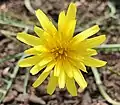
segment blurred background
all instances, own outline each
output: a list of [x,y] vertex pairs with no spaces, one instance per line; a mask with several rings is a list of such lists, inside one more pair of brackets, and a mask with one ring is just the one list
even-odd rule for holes
[[0,105],[111,105],[103,96],[99,90],[96,84],[94,76],[90,68],[88,68],[88,73],[83,73],[88,83],[88,87],[84,90],[78,89],[78,96],[73,97],[64,89],[61,90],[57,88],[53,95],[51,96],[46,93],[46,88],[48,81],[46,79],[42,85],[35,89],[31,85],[36,79],[39,75],[33,76],[29,75],[29,69],[23,68],[19,68],[16,64],[22,55],[24,50],[29,47],[24,44],[20,42],[16,39],[16,33],[23,31],[29,33],[34,34],[33,30],[33,26],[36,25],[40,26],[39,22],[34,14],[34,10],[39,9],[43,10],[46,14],[50,17],[54,24],[57,24],[58,16],[61,10],[66,10],[70,2],[75,2],[77,6],[77,24],[75,34],[79,33],[85,29],[97,24],[99,25],[101,29],[98,35],[105,34],[107,38],[105,44],[117,44],[116,47],[109,49],[104,49],[98,50],[99,54],[97,57],[108,62],[106,66],[98,69],[103,85],[105,91],[113,100],[120,101],[120,55],[119,51],[120,51],[119,45],[120,41],[120,0],[0,0]]

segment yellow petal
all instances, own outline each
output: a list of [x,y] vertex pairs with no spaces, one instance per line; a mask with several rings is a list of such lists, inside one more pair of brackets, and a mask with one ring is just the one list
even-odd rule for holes
[[55,77],[53,71],[52,73],[47,87],[47,93],[51,95],[51,93],[52,95],[57,85],[58,80],[56,76]]
[[40,62],[39,61],[39,66],[42,66],[47,64],[53,60],[53,58],[51,57],[45,56],[44,58],[43,56],[43,60],[42,58]]
[[57,77],[61,74],[60,73],[62,66],[62,61],[58,60],[57,60],[54,70],[54,76],[58,76]]
[[56,62],[54,60],[50,62],[47,66],[44,72],[48,72],[53,69],[54,65],[55,67]]
[[34,48],[30,48],[30,49],[24,51],[25,54],[34,55],[41,53],[39,52]]
[[[82,61],[82,59],[85,58],[79,54],[82,54],[80,52],[76,52],[76,51],[70,51],[70,52],[69,51],[67,56],[71,59],[76,59],[76,60],[79,59],[80,61]],[[83,49],[82,49],[83,50]],[[83,52],[83,51],[82,51]]]
[[100,60],[90,57],[85,57],[83,61],[83,63],[87,66],[95,67],[99,67],[104,66],[107,62]]
[[97,51],[93,49],[85,49],[87,50],[83,50],[83,52],[80,52],[80,56],[81,55],[85,57],[86,56],[90,56],[97,55]]
[[87,71],[85,65],[81,62],[80,61],[78,66],[79,68],[80,69],[85,72],[87,73]]
[[34,49],[40,52],[47,52],[48,50],[45,46],[41,45],[33,47],[36,48]]
[[65,80],[66,76],[64,71],[65,70],[61,69],[60,74],[58,78],[59,88],[64,88],[65,86]]
[[[62,41],[64,39],[65,40],[69,40],[73,35],[75,28],[76,22],[75,18],[72,18],[75,16],[73,16],[70,18],[69,15],[71,14],[72,16],[71,11],[72,12],[71,10],[75,11],[74,10],[73,5],[74,5],[72,2],[68,12],[68,16],[66,18],[65,13],[66,12],[62,11],[59,16],[58,26],[58,29],[60,33],[61,38],[62,36]],[[76,15],[74,13],[73,13],[73,15]]]
[[63,64],[63,68],[69,78],[72,78],[73,76],[73,68],[70,62],[66,60],[65,60]]
[[63,11],[59,14],[58,25],[58,29],[61,33],[64,29],[65,25],[65,18],[66,20],[65,15],[65,11]]
[[51,49],[57,47],[56,42],[57,44],[58,39],[57,41],[58,38],[55,34],[53,38],[50,34],[49,34],[45,32],[44,33],[44,42],[42,43],[45,43],[47,48]]
[[78,34],[74,37],[73,38],[71,42],[74,44],[78,44],[82,41],[91,36],[97,33],[100,29],[98,25],[96,25]]
[[27,44],[32,46],[36,46],[41,44],[41,42],[40,38],[34,36],[26,33],[24,32],[19,33],[17,35],[17,39],[18,39],[23,42]]
[[34,55],[39,54],[43,52],[47,52],[49,50],[47,48],[42,45],[37,45],[39,46],[34,46],[34,47],[27,50],[26,49],[24,53],[27,54]]
[[41,24],[41,25],[43,28],[43,29],[49,33],[54,35],[56,32],[57,31],[55,27],[45,14],[39,9],[36,11],[36,15]]
[[40,63],[41,57],[39,56],[31,56],[33,57],[29,57],[22,60],[18,62],[18,65],[21,67],[27,67],[32,66],[38,63],[39,61]]
[[41,66],[40,67],[38,63],[37,65],[36,65],[33,67],[32,68],[30,71],[31,74],[34,75],[36,74],[44,68],[45,68],[46,65]]
[[67,39],[71,39],[74,34],[76,24],[76,20],[71,20],[73,21],[70,21],[68,25],[67,32],[65,33],[67,38]]
[[37,87],[46,79],[50,72],[43,72],[37,79],[33,84],[32,86],[35,88]]
[[65,12],[63,11],[62,11],[59,16],[58,27],[58,29],[62,38],[62,41],[64,39],[65,40],[69,40],[73,35],[75,28],[76,24],[76,20],[74,19],[75,20],[70,20],[65,16]]
[[83,40],[83,45],[88,48],[92,48],[96,47],[101,44],[106,40],[106,36],[105,35],[101,35],[99,36],[85,40],[84,42]]
[[87,53],[86,56],[90,56],[97,55],[97,51],[93,49],[87,49]]
[[77,96],[77,91],[74,79],[72,78],[68,78],[70,77],[66,76],[66,87],[69,93],[73,96]]
[[43,29],[40,28],[36,26],[34,28],[35,33],[40,37],[41,37],[44,32]]
[[73,3],[71,3],[68,8],[66,17],[70,20],[77,18],[76,17],[76,5]]
[[[73,60],[69,59],[72,64],[73,65],[79,69],[87,73],[86,67],[85,66],[81,61],[72,59]],[[74,67],[73,69],[75,69]]]
[[87,82],[85,80],[81,72],[77,69],[73,71],[74,74],[74,78],[81,88],[83,89],[87,86]]
[[[79,57],[81,56],[82,58],[79,58],[80,59],[82,60],[83,57],[85,57],[85,56],[93,56],[93,55],[97,55],[97,51],[95,49],[91,49],[91,48],[85,48],[84,45],[80,45],[80,46],[76,47],[76,49],[74,49],[74,51],[73,51],[73,55],[75,55],[78,58],[77,56],[79,56]],[[81,48],[83,49],[81,50]],[[73,58],[74,56],[72,56]],[[76,54],[76,55],[75,54]]]

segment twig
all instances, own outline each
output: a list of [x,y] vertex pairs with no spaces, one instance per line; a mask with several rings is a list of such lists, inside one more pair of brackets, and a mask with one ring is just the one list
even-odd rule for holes
[[97,68],[95,68],[91,67],[93,73],[95,78],[96,83],[102,96],[110,103],[114,105],[120,105],[120,102],[115,101],[111,99],[107,93],[106,93],[102,84],[102,82],[100,78],[100,76],[97,70]]
[[[10,79],[9,82],[8,81],[7,87],[5,93],[4,90],[1,90],[1,93],[3,93],[2,97],[0,98],[0,103],[3,101],[9,90],[11,88],[13,82],[18,72],[19,69],[19,66],[17,64],[16,67],[14,68],[14,70],[13,70],[13,74],[11,74],[13,78]],[[23,59],[27,56],[24,55],[20,58],[20,60]],[[3,92],[4,92],[4,93]]]
[[30,12],[30,13],[35,14],[35,10],[33,9],[31,5],[30,0],[24,0],[24,3],[26,7]]
[[0,63],[3,63],[9,60],[14,58],[18,58],[22,56],[23,54],[24,53],[19,53],[15,55],[7,55],[9,56],[2,58],[4,59],[0,59]]

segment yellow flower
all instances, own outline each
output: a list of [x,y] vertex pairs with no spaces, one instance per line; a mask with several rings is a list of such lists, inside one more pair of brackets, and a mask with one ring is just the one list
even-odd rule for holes
[[37,37],[23,32],[17,34],[17,38],[21,41],[33,47],[25,51],[25,55],[26,54],[32,55],[31,56],[24,59],[19,62],[19,66],[24,67],[26,67],[33,66],[30,72],[33,75],[37,74],[40,71],[44,69],[42,73],[38,78],[33,84],[33,87],[38,87],[47,77],[50,73],[50,79],[47,88],[47,93],[52,94],[58,84],[59,88],[63,88],[66,86],[67,89],[71,95],[75,96],[77,95],[77,91],[75,83],[75,80],[81,88],[84,89],[87,85],[87,84],[80,70],[84,71],[82,72],[87,72],[85,65],[87,66],[96,67],[100,67],[105,65],[106,63],[107,62],[103,61],[90,57],[96,55],[97,53],[95,49],[91,49],[99,45],[104,42],[106,38],[105,35],[101,35],[93,38],[87,38],[97,33],[100,29],[98,25],[96,25],[74,36],[73,35],[75,29],[76,21],[76,5],[73,3],[71,3],[68,8],[66,15],[64,10],[59,14],[58,27],[58,31],[56,28],[44,13],[39,9],[36,11],[36,15],[41,24],[42,28],[40,28],[36,26],[34,28],[35,33],[39,36]]

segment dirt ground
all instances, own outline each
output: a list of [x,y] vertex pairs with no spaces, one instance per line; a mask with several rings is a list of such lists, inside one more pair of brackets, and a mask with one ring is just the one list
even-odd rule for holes
[[[32,10],[35,10],[39,8],[43,10],[55,23],[57,23],[58,15],[60,11],[67,8],[71,0],[28,0],[24,0],[27,2],[27,6],[23,0],[0,0],[0,60],[8,56],[8,55],[12,55],[20,53],[24,51],[28,47],[21,43],[16,39],[16,33],[22,31],[26,31],[33,34],[32,26],[36,24],[39,25],[39,24]],[[90,68],[88,68],[88,73],[83,73],[88,83],[88,87],[84,90],[78,89],[78,96],[73,97],[64,89],[61,90],[57,88],[53,95],[51,96],[46,93],[46,88],[48,81],[46,79],[42,85],[35,89],[30,85],[35,81],[38,76],[32,76],[27,73],[27,69],[20,68],[16,76],[12,80],[14,80],[10,88],[3,91],[9,91],[0,105],[111,105],[104,99],[100,93],[95,81],[93,74]],[[78,10],[77,13],[77,24],[75,33],[81,32],[83,30],[95,24],[100,25],[101,31],[97,34],[106,34],[107,39],[105,43],[108,44],[120,44],[120,8],[119,10],[120,4],[115,0],[111,0],[111,2],[104,0],[73,0],[77,5]],[[105,50],[99,51],[99,55],[97,57],[108,62],[106,66],[98,69],[104,86],[104,89],[113,100],[120,101],[120,55],[119,50],[115,52],[113,50],[109,51]],[[5,80],[11,81],[11,74],[13,73],[16,64],[20,57],[15,58],[8,60],[10,61],[0,62],[0,93],[2,91],[1,89],[5,88],[6,86]],[[26,86],[24,82],[26,76],[29,76],[28,85]],[[30,1],[32,8],[29,8],[29,1]],[[4,94],[0,94],[0,100],[3,95]],[[31,27],[31,30],[28,30],[28,27]],[[111,4],[109,4],[112,3],[112,7]],[[27,28],[24,27],[27,26]]]

